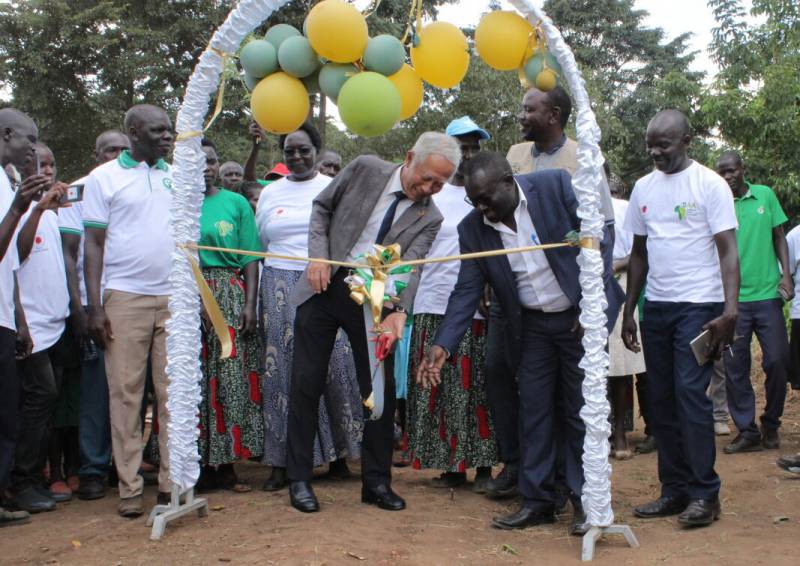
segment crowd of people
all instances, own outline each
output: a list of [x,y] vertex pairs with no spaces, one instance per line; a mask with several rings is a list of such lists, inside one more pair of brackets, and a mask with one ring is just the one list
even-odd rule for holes
[[[330,479],[348,478],[353,460],[361,462],[361,502],[398,512],[407,504],[391,485],[393,464],[440,471],[432,488],[470,488],[491,498],[518,498],[518,509],[492,520],[494,528],[518,529],[554,521],[570,505],[572,535],[588,531],[583,506],[582,339],[578,247],[562,247],[427,265],[412,272],[394,300],[384,303],[380,327],[395,348],[384,362],[383,413],[376,419],[364,403],[372,391],[371,326],[363,307],[351,299],[347,268],[247,255],[247,251],[356,263],[376,245],[400,244],[403,260],[558,243],[581,225],[571,178],[578,169],[577,143],[565,134],[571,111],[570,95],[559,86],[547,93],[532,87],[524,96],[519,121],[524,140],[503,154],[481,150],[491,134],[466,116],[452,120],[445,132],[424,132],[399,164],[364,154],[345,165],[310,122],[277,140],[284,159],[259,176],[259,151],[267,135],[253,122],[247,131],[253,146],[245,164],[222,160],[213,140],[202,139],[205,165],[199,244],[217,249],[198,251],[202,273],[225,319],[233,349],[227,358],[204,308],[200,318],[202,403],[198,408],[201,471],[196,490],[252,491],[236,464],[256,459],[270,468],[262,490],[288,490],[291,505],[304,513],[321,509],[312,484],[322,466]],[[0,290],[0,526],[27,523],[33,513],[55,510],[61,500],[102,498],[116,485],[119,515],[133,519],[145,513],[144,482],[157,483],[159,504],[170,500],[168,428],[166,344],[173,242],[170,228],[173,126],[165,110],[144,103],[127,110],[122,130],[101,132],[94,148],[96,167],[70,185],[59,180],[54,151],[38,140],[37,125],[15,108],[0,110]],[[715,436],[730,434],[729,418],[738,430],[725,455],[777,448],[787,384],[800,376],[800,305],[791,304],[791,344],[782,307],[795,296],[800,232],[783,233],[787,218],[771,188],[745,181],[745,165],[736,151],[722,152],[713,170],[690,158],[691,125],[681,112],[666,109],[651,118],[645,142],[654,167],[629,191],[607,166],[599,189],[609,358],[608,396],[612,407],[611,457],[621,460],[657,450],[661,497],[634,509],[643,518],[677,515],[682,526],[709,525],[720,516]],[[749,347],[754,331],[763,350],[766,404],[758,426]],[[631,451],[626,436],[634,421],[633,377],[646,437]],[[800,474],[800,457],[786,456],[777,465]]]

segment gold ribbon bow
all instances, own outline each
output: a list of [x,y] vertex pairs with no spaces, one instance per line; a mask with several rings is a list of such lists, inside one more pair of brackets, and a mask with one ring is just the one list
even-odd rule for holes
[[388,279],[390,269],[400,262],[401,250],[400,245],[395,243],[389,246],[374,245],[374,252],[365,254],[364,259],[366,263],[370,268],[372,278],[368,289],[366,283],[361,279],[350,282],[350,297],[359,305],[369,302],[373,320],[376,326],[380,325],[387,279]]

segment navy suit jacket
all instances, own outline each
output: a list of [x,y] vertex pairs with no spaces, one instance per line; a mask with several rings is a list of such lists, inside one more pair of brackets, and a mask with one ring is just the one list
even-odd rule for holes
[[[519,364],[522,327],[522,308],[515,279],[507,255],[462,261],[456,285],[449,299],[445,315],[433,343],[444,347],[451,353],[456,351],[472,319],[486,283],[490,284],[504,313],[506,328],[506,352],[514,372]],[[578,203],[573,190],[570,176],[565,171],[555,169],[514,176],[527,200],[527,207],[541,244],[562,242],[569,231],[580,229],[580,220],[577,215]],[[544,250],[547,260],[562,290],[575,308],[579,308],[581,293],[577,260],[580,248],[574,246]],[[465,253],[502,249],[503,245],[499,233],[492,227],[486,224],[480,211],[475,208],[458,225],[460,252]],[[614,278],[610,261],[611,254],[603,253],[605,259],[604,284],[608,307],[606,311],[608,319],[607,327],[611,332],[624,300],[624,293]],[[601,243],[601,252],[613,243],[607,235]]]

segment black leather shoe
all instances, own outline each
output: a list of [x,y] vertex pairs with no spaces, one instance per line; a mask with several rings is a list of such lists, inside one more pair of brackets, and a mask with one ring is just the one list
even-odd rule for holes
[[102,498],[106,496],[107,489],[105,477],[93,475],[80,477],[79,488],[77,494],[78,498],[82,500],[93,500]]
[[667,497],[663,496],[656,500],[639,506],[634,509],[634,516],[641,518],[654,518],[675,515],[682,513],[688,504],[688,497]]
[[524,507],[514,513],[501,517],[494,517],[492,520],[492,527],[505,530],[523,529],[527,527],[543,524],[551,524],[556,522],[553,510],[545,511],[532,509]]
[[438,477],[431,480],[432,487],[439,488],[450,488],[452,489],[460,487],[466,484],[466,473],[460,472],[444,472]]
[[25,488],[21,491],[13,495],[10,500],[10,506],[23,511],[26,511],[31,514],[47,511],[52,511],[56,509],[56,503],[53,499],[42,494],[32,486]]
[[286,468],[282,467],[273,467],[270,477],[265,482],[262,487],[263,490],[269,492],[278,491],[286,487],[289,483],[287,477]]
[[299,511],[306,513],[310,513],[319,511],[319,503],[309,482],[303,481],[294,481],[289,484],[290,501],[292,506]]
[[779,467],[791,473],[800,474],[800,454],[792,456],[784,456],[779,458],[776,463]]
[[727,454],[732,454],[754,452],[763,450],[760,439],[751,439],[739,434],[732,442],[723,448],[723,452]]
[[362,486],[362,502],[364,503],[377,505],[381,509],[393,511],[398,511],[406,508],[405,500],[394,492],[389,485],[384,485],[386,484],[373,487]]
[[507,463],[495,478],[487,482],[486,487],[486,496],[493,498],[506,498],[515,496],[518,492],[518,476],[519,468],[518,463]]
[[770,429],[762,426],[762,436],[761,440],[763,448],[768,449],[778,449],[780,446],[780,437],[777,429]]
[[570,525],[569,533],[573,536],[582,536],[586,534],[590,527],[587,522],[586,514],[580,502],[573,499],[572,501],[574,512]]
[[654,452],[657,447],[655,438],[651,435],[647,435],[643,441],[634,448],[634,452],[638,454],[646,454]]
[[713,521],[718,520],[721,513],[721,508],[719,499],[712,500],[694,499],[689,502],[685,510],[678,516],[678,524],[689,527],[711,525]]

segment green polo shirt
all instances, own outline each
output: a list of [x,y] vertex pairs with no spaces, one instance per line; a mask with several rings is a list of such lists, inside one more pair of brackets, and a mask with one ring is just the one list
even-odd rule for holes
[[740,261],[741,283],[739,302],[750,302],[779,298],[778,287],[781,276],[777,257],[775,253],[772,234],[773,228],[780,226],[788,220],[771,188],[761,185],[747,183],[748,192],[740,198],[735,198],[735,209],[739,227],[736,233]]

